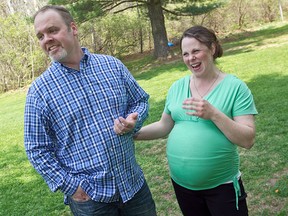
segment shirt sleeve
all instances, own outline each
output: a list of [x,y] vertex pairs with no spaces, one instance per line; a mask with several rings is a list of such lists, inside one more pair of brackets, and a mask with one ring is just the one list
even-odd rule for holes
[[149,96],[140,86],[132,75],[123,63],[119,60],[123,74],[124,78],[125,86],[127,93],[128,97],[127,114],[128,115],[134,112],[138,112],[138,118],[133,133],[135,133],[140,130],[144,122],[148,116],[149,104],[148,102]]
[[250,90],[246,84],[242,81],[239,80],[240,82],[238,86],[237,93],[234,103],[233,108],[232,114],[233,116],[237,116],[253,114],[258,114],[254,101],[253,96]]
[[50,130],[49,122],[49,118],[45,112],[45,107],[39,98],[35,97],[35,95],[28,93],[26,100],[24,119],[24,143],[28,159],[39,174],[41,174],[51,190],[51,191],[55,192],[59,189],[64,193],[68,195],[73,195],[77,189],[80,183],[79,180],[73,177],[66,172],[55,158],[54,154],[55,148],[53,140],[53,131]]

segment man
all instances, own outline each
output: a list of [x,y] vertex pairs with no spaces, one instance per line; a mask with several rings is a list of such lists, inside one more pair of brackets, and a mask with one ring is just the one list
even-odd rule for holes
[[34,28],[41,47],[44,51],[53,61],[50,67],[38,78],[34,81],[28,92],[25,110],[25,146],[28,158],[34,167],[42,176],[52,191],[61,190],[64,194],[65,200],[74,215],[121,215],[130,216],[134,215],[149,216],[155,215],[155,205],[141,169],[135,160],[133,136],[141,127],[148,114],[148,101],[149,95],[140,87],[124,65],[118,59],[104,55],[91,54],[86,48],[82,48],[77,38],[78,29],[70,13],[64,7],[47,5],[40,9],[34,16]]

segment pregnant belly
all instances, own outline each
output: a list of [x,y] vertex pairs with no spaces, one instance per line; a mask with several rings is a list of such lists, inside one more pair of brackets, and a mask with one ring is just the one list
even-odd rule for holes
[[184,123],[177,125],[175,125],[169,136],[167,146],[167,155],[170,172],[172,179],[177,183],[187,188],[194,190],[199,190],[212,188],[231,180],[238,173],[239,167],[239,158],[236,146],[231,143],[222,133],[211,124],[197,123],[197,128],[193,127],[192,123]]

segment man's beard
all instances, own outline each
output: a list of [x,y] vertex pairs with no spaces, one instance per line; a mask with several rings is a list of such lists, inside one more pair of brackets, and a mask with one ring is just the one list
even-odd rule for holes
[[60,49],[62,50],[53,55],[49,55],[50,59],[54,62],[61,62],[61,60],[62,60],[66,57],[67,57],[68,54],[66,50],[64,49]]

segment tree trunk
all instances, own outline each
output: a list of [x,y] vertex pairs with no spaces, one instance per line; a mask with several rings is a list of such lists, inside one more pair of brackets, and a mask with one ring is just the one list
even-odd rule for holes
[[143,51],[144,42],[143,44],[144,41],[143,40],[143,35],[142,26],[139,30],[139,34],[140,38],[139,37],[140,43],[139,41],[140,45],[140,52],[142,55]]
[[97,35],[96,34],[95,27],[93,26],[91,26],[92,30],[91,28],[92,32],[92,36],[91,34],[92,40],[93,52],[96,53],[97,51],[97,43],[96,39]]
[[143,51],[143,45],[144,47],[143,38],[143,32],[141,23],[140,19],[141,19],[139,11],[138,0],[137,3],[137,17],[140,22],[139,31],[139,38],[140,52],[142,55]]
[[278,3],[280,12],[280,16],[282,23],[284,19],[283,15],[282,6],[282,5],[280,0],[278,0]]
[[161,60],[167,59],[168,53],[168,43],[167,34],[165,26],[163,11],[161,5],[161,0],[148,0],[147,6],[148,8],[148,15],[151,23],[153,39],[154,41],[154,57],[158,59],[163,59]]
[[9,14],[14,14],[14,12],[15,12],[13,7],[11,3],[11,0],[7,0],[6,3],[9,10]]

